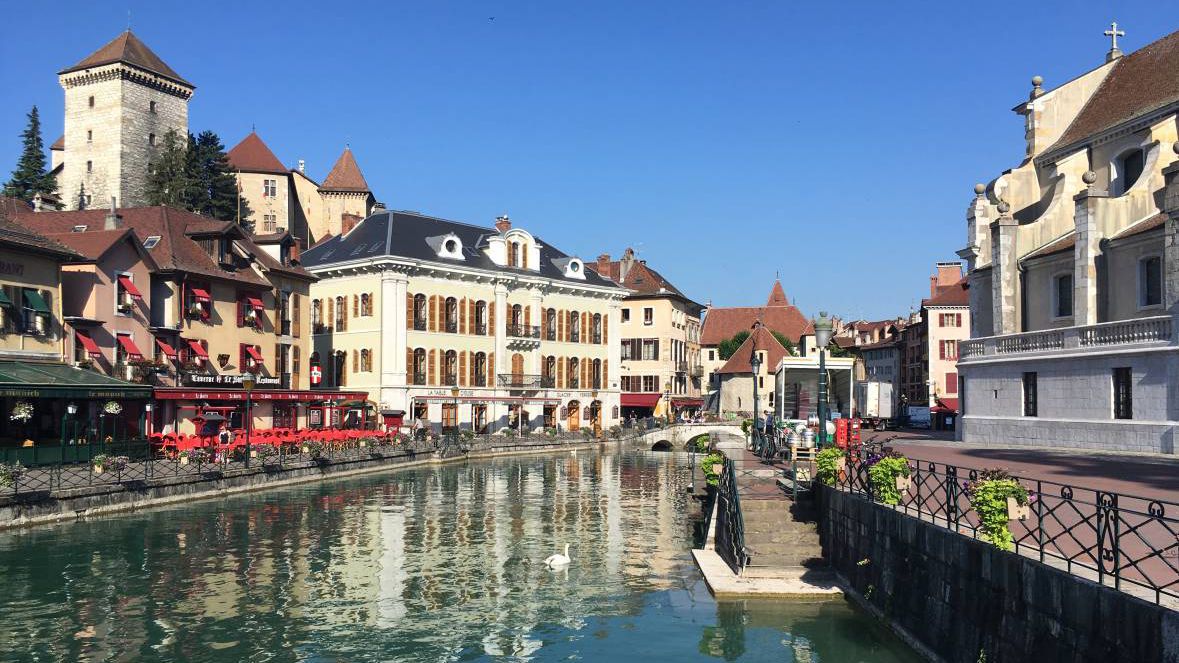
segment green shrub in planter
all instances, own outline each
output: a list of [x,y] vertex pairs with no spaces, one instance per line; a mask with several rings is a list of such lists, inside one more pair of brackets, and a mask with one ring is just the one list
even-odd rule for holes
[[23,473],[25,469],[19,461],[14,464],[8,464],[0,463],[0,487],[13,487],[18,479]]
[[701,468],[705,476],[707,485],[716,487],[719,483],[719,479],[721,470],[723,468],[724,458],[722,454],[714,452],[706,456],[701,462]]
[[1009,521],[1018,515],[1011,512],[1012,508],[1026,507],[1035,499],[1023,486],[1006,471],[1001,469],[987,469],[980,472],[976,480],[965,484],[965,491],[970,499],[972,508],[978,513],[980,522],[979,529],[985,539],[998,548],[1009,551],[1014,550],[1014,539],[1009,528]]
[[255,456],[261,459],[264,464],[273,464],[279,462],[279,451],[274,445],[268,444],[252,445],[252,450]]
[[899,505],[901,497],[901,483],[907,483],[910,472],[908,459],[902,455],[893,453],[869,459],[869,478],[878,501],[885,504]]
[[845,458],[843,450],[836,447],[829,447],[819,452],[816,456],[817,477],[824,485],[831,486],[835,485],[841,465],[840,461]]

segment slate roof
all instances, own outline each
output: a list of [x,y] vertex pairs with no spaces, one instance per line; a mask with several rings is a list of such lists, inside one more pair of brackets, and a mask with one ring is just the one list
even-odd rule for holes
[[227,153],[227,157],[230,164],[235,170],[248,172],[287,175],[289,171],[255,132],[251,132]]
[[1109,73],[1057,142],[1045,152],[1054,152],[1081,143],[1094,135],[1128,121],[1179,101],[1179,30],[1118,59]]
[[165,63],[129,29],[81,61],[58,72],[60,74],[121,62],[136,67],[172,80],[188,87],[195,87]]
[[772,373],[780,360],[789,354],[785,348],[765,326],[757,326],[746,340],[717,372],[724,374],[752,373],[750,358],[754,350],[765,351],[766,355],[761,368]]
[[[209,219],[190,212],[161,206],[152,207],[122,208],[118,210],[124,227],[134,229],[138,237],[160,236],[160,240],[148,253],[161,271],[178,271],[261,286],[270,287],[270,282],[249,268],[230,270],[223,268],[200,245],[193,235],[217,235],[229,233],[267,269],[310,280],[315,278],[300,266],[282,266],[236,228],[234,223]],[[52,233],[70,233],[75,225],[89,226],[82,234],[102,232],[108,210],[93,209],[89,210],[47,212],[22,214],[18,219],[41,232]]]
[[326,190],[364,192],[370,192],[369,187],[350,149],[347,146],[323,182],[320,188]]
[[[347,233],[329,238],[301,253],[302,264],[308,268],[344,262],[389,256],[496,271],[534,274],[551,279],[595,286],[619,287],[612,281],[601,276],[591,269],[584,269],[584,280],[566,277],[558,265],[571,257],[534,236],[541,248],[540,271],[495,265],[484,252],[489,237],[500,233],[493,228],[477,226],[404,211],[382,211],[370,215]],[[426,240],[453,233],[462,243],[464,260],[439,257]]]

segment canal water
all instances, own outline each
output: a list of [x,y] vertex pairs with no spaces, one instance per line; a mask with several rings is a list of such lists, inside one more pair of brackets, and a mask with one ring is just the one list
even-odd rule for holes
[[[688,459],[683,454],[617,451],[504,458],[344,479],[55,526],[0,533],[0,661],[262,661],[675,660],[885,662],[920,660],[881,626],[843,602],[714,602],[692,562]],[[551,572],[542,561],[568,544],[572,563],[566,570]]]

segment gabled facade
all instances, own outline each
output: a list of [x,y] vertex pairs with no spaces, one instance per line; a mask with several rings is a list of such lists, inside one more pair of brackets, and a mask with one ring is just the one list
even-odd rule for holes
[[366,389],[388,415],[419,418],[436,428],[496,432],[505,427],[601,430],[619,421],[618,308],[627,291],[589,269],[581,259],[563,253],[501,216],[492,229],[406,212],[380,211],[303,253],[304,265],[320,279],[313,287],[311,317],[315,345],[310,368],[322,376],[320,388]]
[[1025,119],[1026,150],[1022,162],[985,185],[979,184],[967,212],[967,246],[958,254],[967,259],[973,339],[960,344],[959,389],[964,405],[962,436],[965,441],[1042,444],[1174,453],[1179,414],[1179,349],[1175,317],[1179,309],[1179,262],[1176,220],[1179,216],[1179,158],[1176,154],[1179,121],[1179,33],[1173,33],[1130,54],[1111,51],[1105,63],[1051,90],[1036,76],[1028,98],[1013,109]]

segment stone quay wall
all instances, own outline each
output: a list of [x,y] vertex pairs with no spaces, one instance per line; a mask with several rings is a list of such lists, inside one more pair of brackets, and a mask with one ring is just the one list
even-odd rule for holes
[[468,453],[454,452],[444,455],[434,451],[416,451],[412,449],[385,449],[370,455],[314,460],[308,459],[288,460],[279,468],[267,468],[258,463],[250,467],[228,467],[223,470],[202,473],[198,472],[120,483],[106,483],[71,489],[19,494],[13,497],[0,497],[0,529],[46,524],[201,499],[217,498],[239,493],[410,467],[443,464],[490,457],[595,449],[607,443],[599,440],[549,441],[505,440],[473,447]]
[[1039,663],[1091,662],[1179,663],[1179,613],[1095,583],[869,501],[860,496],[821,485],[818,492],[823,552],[833,568],[845,579],[852,595],[929,658],[959,663],[1035,661]]

